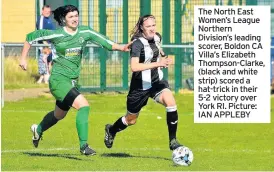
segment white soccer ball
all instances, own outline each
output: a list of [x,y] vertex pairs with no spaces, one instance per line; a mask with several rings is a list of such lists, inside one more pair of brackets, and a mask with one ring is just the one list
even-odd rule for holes
[[193,153],[188,147],[184,146],[181,146],[177,148],[172,152],[172,158],[173,162],[177,165],[188,166],[190,166],[193,161],[194,157]]

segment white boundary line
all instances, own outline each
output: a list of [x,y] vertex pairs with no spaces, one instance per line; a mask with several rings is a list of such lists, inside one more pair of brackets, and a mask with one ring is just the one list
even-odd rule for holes
[[[19,112],[34,113],[46,113],[50,111],[51,110],[46,111],[48,110],[27,110],[21,109],[23,110],[18,109],[12,110],[3,110],[2,108],[2,113],[6,113]],[[101,114],[99,115],[103,114],[108,115],[114,114],[114,115],[118,114],[121,115],[125,115],[126,112],[108,112],[96,111],[92,111],[91,109],[90,113],[93,114]],[[153,113],[148,113],[147,111],[143,111],[142,113],[141,111],[141,115],[148,115],[159,116],[159,114]],[[180,113],[180,114],[189,116],[193,116],[195,114],[191,113],[187,114],[183,113]],[[165,111],[161,112],[161,113],[165,114],[166,112]]]
[[[271,153],[271,155],[274,151],[274,150],[269,150],[271,149],[260,151],[262,150],[250,149],[226,149],[218,150],[203,148],[195,148],[197,149],[192,149],[194,153],[197,152],[210,152],[229,153],[259,153],[257,152],[266,153]],[[12,150],[2,150],[1,153],[15,153],[32,152],[53,151],[61,151],[74,150],[78,150],[78,148],[51,148],[47,149],[30,149]],[[113,153],[117,151],[149,151],[147,150],[154,151],[170,151],[169,149],[165,148],[114,148],[112,149],[112,153]],[[101,152],[105,152],[106,149],[107,151],[107,148],[97,148],[94,150]]]
[[50,148],[48,149],[33,149],[17,150],[2,150],[1,153],[14,153],[29,152],[33,152],[48,151],[56,151],[71,150],[76,150],[76,148]]
[[[31,113],[46,113],[50,111],[51,110],[27,110],[21,109],[23,110],[17,109],[15,110],[2,110],[3,113],[7,112],[8,113],[16,112],[20,112],[24,113],[22,112]],[[119,114],[123,115],[126,113],[124,112],[115,112],[111,113],[109,112],[105,112],[99,111],[100,112],[92,111],[91,109],[90,113],[103,114]]]

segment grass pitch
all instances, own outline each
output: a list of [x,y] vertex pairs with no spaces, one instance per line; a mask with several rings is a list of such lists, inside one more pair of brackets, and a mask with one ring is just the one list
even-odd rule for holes
[[194,154],[194,159],[193,163],[190,167],[174,166],[171,157],[171,152],[168,147],[168,135],[166,123],[166,115],[165,108],[151,100],[149,101],[147,106],[142,110],[136,125],[129,127],[125,131],[118,133],[112,149],[106,149],[103,141],[105,124],[112,123],[119,117],[125,114],[126,108],[126,94],[106,94],[94,95],[88,94],[86,96],[90,103],[91,109],[89,121],[89,143],[97,152],[96,156],[88,157],[81,155],[79,151],[78,138],[75,123],[76,111],[72,110],[68,113],[67,117],[52,128],[45,132],[38,148],[36,149],[32,146],[31,135],[29,129],[32,123],[39,123],[46,113],[54,108],[55,100],[51,97],[41,97],[33,99],[27,99],[17,102],[6,102],[5,106],[2,110],[2,143],[1,166],[3,171],[91,171],[95,170],[100,171],[125,171],[156,171],[160,170],[169,171],[205,171],[213,170],[217,171],[224,170],[231,171],[238,170],[254,170],[259,171],[263,170],[274,171],[274,133],[273,112],[271,112],[272,120],[271,124],[195,124],[193,121],[193,94],[176,95],[179,117],[178,131],[177,135],[180,142],[191,148]]

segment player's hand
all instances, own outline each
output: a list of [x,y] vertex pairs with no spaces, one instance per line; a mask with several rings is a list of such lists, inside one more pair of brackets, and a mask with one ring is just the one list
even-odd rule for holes
[[174,64],[174,63],[173,59],[168,57],[169,56],[165,56],[165,57],[168,61],[169,66],[170,65]]
[[123,47],[123,51],[127,52],[130,51],[130,48],[133,42],[132,40],[131,42],[130,42]]
[[22,58],[20,61],[19,67],[20,66],[23,70],[27,70],[27,63],[26,59]]
[[159,62],[159,67],[168,67],[169,63],[169,59],[167,58],[161,58]]

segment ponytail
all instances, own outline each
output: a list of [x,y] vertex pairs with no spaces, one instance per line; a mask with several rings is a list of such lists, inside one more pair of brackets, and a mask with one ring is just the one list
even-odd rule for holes
[[131,37],[133,38],[139,35],[143,32],[142,28],[144,21],[145,21],[150,18],[154,18],[154,19],[156,18],[152,15],[145,15],[141,17],[139,17],[139,19],[135,26],[132,30],[130,36]]

